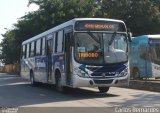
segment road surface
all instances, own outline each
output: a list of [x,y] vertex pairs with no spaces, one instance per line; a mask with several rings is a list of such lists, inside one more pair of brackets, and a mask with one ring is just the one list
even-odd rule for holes
[[56,91],[55,88],[50,85],[42,85],[34,87],[30,85],[28,80],[25,80],[18,76],[13,75],[1,74],[0,75],[0,106],[3,107],[55,107],[115,107],[134,107],[132,106],[139,107],[160,107],[160,93],[156,92],[145,91],[139,90],[122,88],[114,87],[110,88],[109,92],[106,94],[100,94],[96,88],[88,88],[74,89],[70,89],[69,93],[67,94],[62,94]]

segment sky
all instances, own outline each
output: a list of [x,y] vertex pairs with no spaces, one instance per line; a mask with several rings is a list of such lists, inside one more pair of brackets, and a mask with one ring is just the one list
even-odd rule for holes
[[36,4],[33,4],[28,7],[28,1],[30,0],[0,0],[0,1],[0,43],[3,37],[2,38],[1,34],[4,34],[5,33],[7,29],[11,29],[13,28],[13,24],[17,23],[18,19],[25,15],[27,12],[34,11],[38,9],[38,6],[34,5]]

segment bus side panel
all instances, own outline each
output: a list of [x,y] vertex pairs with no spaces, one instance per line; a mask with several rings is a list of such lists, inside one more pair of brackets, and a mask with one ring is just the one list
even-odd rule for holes
[[137,56],[137,60],[136,58],[137,62],[137,66],[139,70],[140,74],[140,77],[149,78],[152,76],[151,71],[151,62],[149,58],[148,51],[147,47],[148,49],[148,44],[142,44],[141,46],[140,44],[136,54]]
[[21,76],[26,79],[30,79],[30,71],[33,70],[34,70],[35,62],[34,64],[35,60],[34,58],[29,58],[27,59],[22,59],[21,62]]
[[138,69],[139,73],[139,76],[142,77],[146,77],[148,78],[152,76],[151,67],[151,63],[148,53],[148,40],[147,38],[143,36],[143,37],[134,38],[130,44],[129,45],[130,50],[129,53],[129,59],[130,65],[131,77],[132,75],[132,74],[134,70],[134,69]]
[[[52,57],[53,61],[51,62],[53,62],[53,66],[54,74],[56,74],[55,72],[56,70],[60,71],[62,80],[62,85],[66,85],[66,79],[64,67],[64,62],[65,58],[64,53],[59,53],[61,54],[53,54]],[[57,75],[55,75],[55,76],[56,76]]]
[[160,65],[153,63],[152,62],[152,67],[153,77],[158,78],[160,78]]
[[151,37],[153,38],[150,37],[150,53],[152,65],[152,69],[153,77],[158,78],[160,78],[160,37],[159,36],[156,38]]
[[47,57],[45,56],[41,56],[39,57],[35,57],[35,65],[34,72],[34,76],[36,80],[37,81],[45,83],[47,83],[47,71],[46,73],[47,68],[46,64],[47,60]]
[[29,67],[28,67],[25,59],[22,59],[21,62],[21,74],[20,72],[21,77],[25,78],[26,79],[30,79],[29,74],[29,69],[30,71]]

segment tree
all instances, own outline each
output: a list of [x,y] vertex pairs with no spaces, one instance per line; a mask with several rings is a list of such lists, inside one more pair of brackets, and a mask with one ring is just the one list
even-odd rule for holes
[[159,33],[159,29],[158,28],[160,24],[160,14],[159,5],[155,4],[160,2],[156,1],[158,0],[102,0],[102,3],[104,7],[105,5],[104,9],[103,6],[101,10],[106,13],[103,17],[108,18],[112,18],[124,20],[127,25],[127,27],[131,28],[132,33],[133,31],[134,36],[138,35],[149,34],[155,34]]
[[73,18],[84,17],[92,17],[94,13],[95,6],[93,4],[94,1],[90,0],[29,0],[29,5],[33,3],[37,4],[39,6],[39,10],[38,11],[30,12],[22,17],[21,17],[17,23],[18,24],[14,24],[14,28],[12,30],[8,30],[5,34],[3,34],[4,39],[2,41],[0,45],[2,47],[2,51],[1,58],[3,58],[4,63],[7,64],[19,62],[20,59],[21,43],[25,40],[34,36],[51,28],[57,25]]
[[71,19],[76,18],[86,17],[111,18],[123,20],[131,30],[132,31],[134,36],[138,35],[147,34],[154,34],[159,33],[160,19],[160,4],[159,0],[29,0],[29,4],[27,5],[33,4],[37,4],[39,7],[38,11],[30,12],[19,19],[19,20],[15,25],[14,23],[14,28],[9,30],[4,34],[3,35],[4,38],[0,44],[2,53],[0,56],[1,60],[3,57],[3,62],[7,64],[10,63],[14,63],[19,62],[19,58],[21,49],[21,43],[25,40],[32,37],[53,27]]
[[17,61],[19,57],[17,59],[17,53],[16,49],[15,38],[14,39],[15,35],[14,33],[15,32],[9,31],[4,34],[6,35],[2,35],[6,38],[3,39],[1,44],[2,48],[1,52],[2,52],[1,56],[3,63],[8,64],[17,63],[14,61]]
[[94,2],[93,0],[29,0],[29,4],[35,3],[35,4],[39,5],[40,9],[39,10],[41,16],[44,20],[44,21],[49,23],[44,23],[50,28],[64,22],[74,18],[83,17],[93,17],[94,13],[95,6],[94,5],[93,6]]

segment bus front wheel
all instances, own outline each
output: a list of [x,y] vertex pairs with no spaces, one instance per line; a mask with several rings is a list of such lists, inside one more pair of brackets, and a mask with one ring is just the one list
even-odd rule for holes
[[100,93],[104,93],[108,92],[109,88],[110,87],[98,87]]

